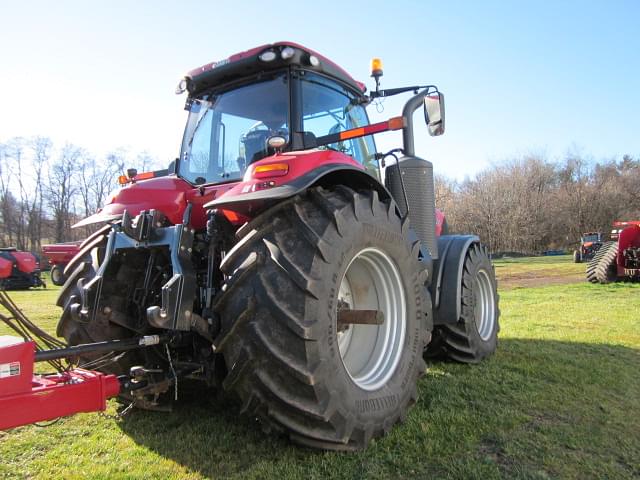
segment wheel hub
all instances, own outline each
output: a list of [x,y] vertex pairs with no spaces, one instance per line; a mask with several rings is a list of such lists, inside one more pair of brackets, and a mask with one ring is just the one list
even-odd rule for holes
[[337,333],[340,356],[347,372],[355,384],[361,388],[370,391],[378,389],[385,385],[393,374],[401,356],[405,335],[407,321],[406,300],[403,281],[393,260],[382,251],[376,248],[368,248],[361,251],[352,259],[340,284],[338,299],[338,309],[376,310],[382,312],[385,321],[380,325],[350,324],[342,327]]
[[488,273],[483,269],[478,271],[475,281],[474,315],[477,330],[482,340],[486,341],[490,338],[495,327],[495,322],[496,318],[495,311],[495,298],[493,286]]

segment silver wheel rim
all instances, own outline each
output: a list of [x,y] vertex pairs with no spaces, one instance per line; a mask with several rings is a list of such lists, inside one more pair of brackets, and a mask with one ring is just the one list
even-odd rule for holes
[[488,274],[484,269],[478,271],[476,280],[474,316],[477,330],[481,339],[485,341],[489,340],[493,333],[495,322],[495,298],[492,283]]
[[341,308],[368,310],[380,310],[384,316],[383,325],[368,325],[352,324],[337,333],[340,356],[347,372],[355,384],[362,389],[370,391],[377,390],[386,384],[395,371],[401,357],[405,335],[407,319],[404,285],[396,264],[381,250],[374,248],[366,248],[358,253],[351,261],[341,282],[338,297]]

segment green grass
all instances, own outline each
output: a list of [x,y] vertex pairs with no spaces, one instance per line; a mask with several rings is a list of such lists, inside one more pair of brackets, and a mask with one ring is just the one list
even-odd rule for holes
[[[0,477],[77,478],[529,478],[639,478],[640,470],[640,284],[591,285],[585,282],[535,288],[513,288],[501,292],[502,328],[497,354],[478,367],[434,362],[420,383],[420,398],[404,423],[362,452],[348,454],[316,452],[296,447],[281,438],[265,435],[253,420],[239,417],[237,407],[230,400],[219,400],[214,393],[190,389],[172,414],[136,411],[120,421],[90,413],[67,418],[48,428],[26,427],[0,434]],[[18,292],[12,296],[42,325],[53,331],[59,310],[53,306],[55,291]],[[497,271],[508,267],[516,274],[549,265],[561,270],[576,268],[563,257],[539,259],[517,259],[497,262]],[[115,411],[115,402],[110,403],[108,414]]]

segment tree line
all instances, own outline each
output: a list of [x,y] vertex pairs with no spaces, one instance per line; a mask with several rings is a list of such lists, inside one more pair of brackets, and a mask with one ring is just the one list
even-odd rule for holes
[[[563,160],[553,162],[540,155],[529,155],[495,164],[462,181],[456,181],[441,175],[435,175],[436,205],[444,211],[451,233],[477,233],[493,252],[539,253],[546,250],[573,248],[583,232],[598,231],[608,234],[613,220],[640,220],[640,161],[626,154],[623,158],[594,162],[579,154],[568,154]],[[141,171],[163,168],[157,159],[145,152],[133,153],[121,148],[98,157],[87,150],[71,143],[57,146],[47,137],[38,136],[29,138],[17,137],[0,143],[0,246],[14,246],[19,249],[39,252],[43,243],[56,243],[84,239],[91,231],[91,227],[72,229],[73,224],[97,211],[108,199],[109,194],[118,187],[117,178],[128,168],[136,168]]]
[[552,162],[539,155],[530,155],[496,164],[461,182],[436,175],[436,204],[445,212],[451,232],[477,233],[493,252],[518,252],[530,254],[550,250],[574,248],[583,232],[602,232],[608,238],[613,220],[640,220],[640,161],[626,154],[620,159],[593,162],[578,154],[568,154],[563,160]]
[[118,187],[117,178],[128,168],[136,168],[140,171],[158,168],[158,160],[146,152],[133,154],[122,147],[102,156],[97,156],[85,149],[71,143],[55,146],[51,138],[40,136],[30,137],[16,137],[0,143],[0,246],[13,246],[21,250],[39,252],[43,243],[55,243],[79,240],[90,234],[90,227],[75,229],[70,228],[79,220],[96,212],[106,201],[109,194]]

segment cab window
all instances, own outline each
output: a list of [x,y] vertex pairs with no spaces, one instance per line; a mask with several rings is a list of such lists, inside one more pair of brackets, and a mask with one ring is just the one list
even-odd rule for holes
[[[301,77],[302,119],[302,127],[304,131],[312,133],[318,137],[350,129],[364,126],[369,124],[368,117],[365,109],[359,102],[357,96],[338,83],[320,75],[305,72]],[[374,157],[375,151],[375,145],[371,136],[364,136],[335,143],[319,148],[333,149],[347,154],[363,165],[372,175],[377,176],[377,162]]]
[[241,179],[248,165],[274,153],[267,145],[267,140],[270,136],[277,135],[284,136],[288,141],[289,94],[288,79],[287,75],[279,74],[275,77],[223,92],[206,94],[192,100],[189,105],[189,116],[183,142],[181,156],[178,166],[178,174],[193,184],[218,183],[233,181]]

